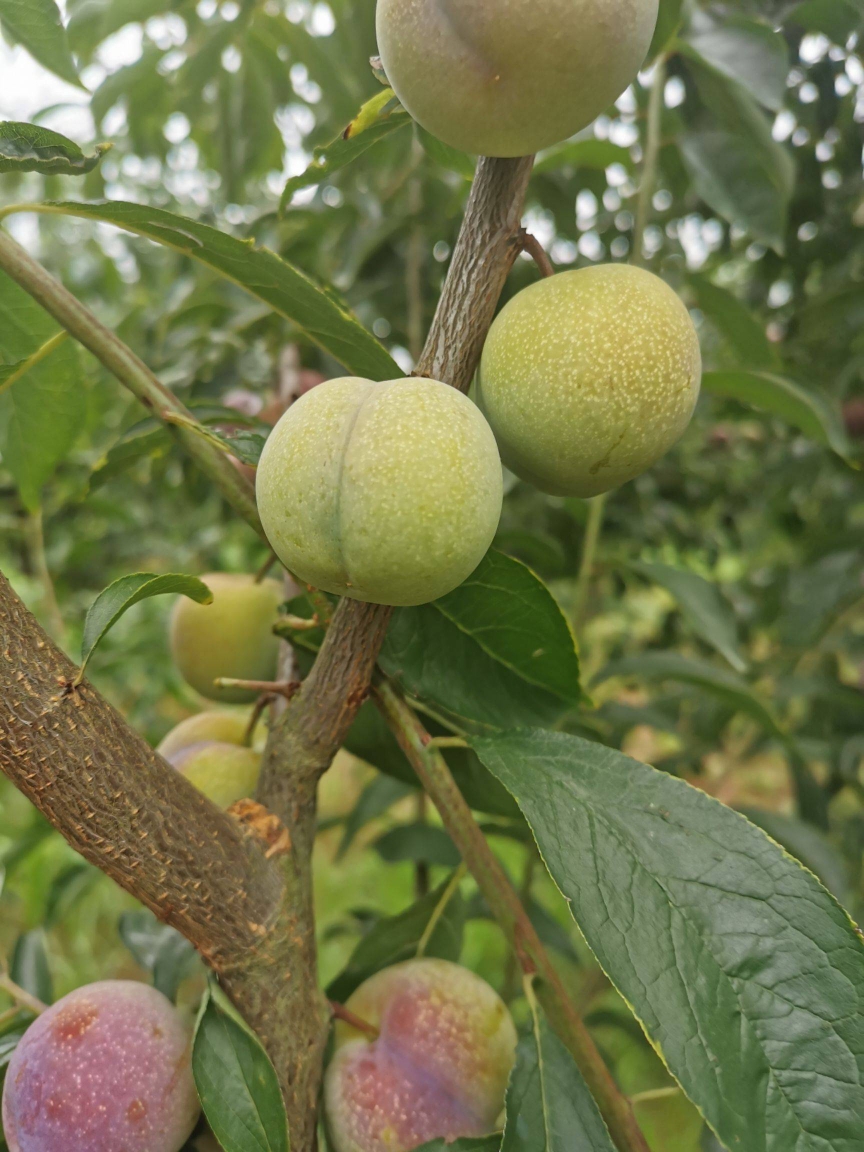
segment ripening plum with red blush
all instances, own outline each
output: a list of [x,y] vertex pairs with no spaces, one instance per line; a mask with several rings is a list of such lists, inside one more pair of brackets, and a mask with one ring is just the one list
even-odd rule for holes
[[79,988],[56,1003],[31,1025],[12,1056],[6,1075],[2,1105],[3,1128],[10,1152],[179,1152],[195,1126],[200,1109],[191,1069],[191,1030],[176,1008],[157,990],[136,982],[106,981]]

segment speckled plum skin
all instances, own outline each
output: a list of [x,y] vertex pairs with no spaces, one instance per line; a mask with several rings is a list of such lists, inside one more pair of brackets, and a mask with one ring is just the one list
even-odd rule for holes
[[685,305],[662,279],[636,267],[608,264],[562,273],[538,282],[516,295],[497,316],[484,347],[476,397],[496,436],[503,461],[518,476],[551,495],[590,497],[612,490],[645,472],[670,449],[688,427],[700,392],[701,356],[697,333]]
[[433,1139],[483,1136],[499,1128],[507,1084],[515,1056],[516,1032],[507,1007],[490,986],[472,972],[443,960],[421,959],[394,966],[373,976],[355,992],[346,1005],[353,1013],[380,1029],[376,1040],[340,1022],[336,1030],[336,1050],[325,1077],[325,1108],[328,1130],[335,1152],[406,1152]]
[[33,1023],[15,1051],[7,1071],[2,1104],[3,1127],[10,1152],[179,1152],[195,1125],[200,1109],[191,1070],[191,1031],[172,1004],[157,990],[135,982],[107,981],[80,988],[57,1002]]
[[474,571],[491,543],[499,521],[503,495],[502,471],[495,440],[484,417],[467,397],[440,382],[419,378],[381,382],[349,377],[329,381],[300,398],[282,417],[267,442],[258,469],[256,486],[259,513],[269,542],[286,567],[300,579],[326,591],[367,602],[396,605],[415,605],[432,601],[454,589]]
[[376,20],[379,51],[387,77],[404,106],[424,128],[451,146],[471,153],[505,157],[527,155],[560,142],[583,129],[619,96],[634,79],[648,52],[657,18],[659,0],[378,0]]
[[211,741],[189,745],[169,755],[166,759],[200,791],[219,807],[225,809],[240,799],[254,796],[261,768],[261,753],[251,748],[228,743]]
[[273,680],[276,672],[278,653],[278,640],[271,631],[284,597],[279,581],[269,579],[257,583],[250,575],[217,573],[201,577],[212,591],[214,599],[210,605],[200,605],[185,597],[179,598],[173,609],[170,627],[170,641],[172,656],[184,679],[202,696],[225,703],[249,703],[256,699],[257,692],[241,689],[218,689],[213,681],[220,677],[251,680]]

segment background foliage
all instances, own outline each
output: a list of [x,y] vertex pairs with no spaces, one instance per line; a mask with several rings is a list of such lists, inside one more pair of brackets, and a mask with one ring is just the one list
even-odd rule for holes
[[[646,263],[682,293],[698,325],[708,374],[695,420],[681,444],[657,467],[601,504],[545,497],[511,479],[492,568],[506,595],[537,572],[555,596],[540,624],[552,655],[537,681],[508,680],[519,654],[481,651],[459,621],[470,587],[432,607],[398,615],[382,660],[446,727],[489,739],[513,701],[525,720],[591,738],[686,780],[746,814],[810,868],[857,919],[864,900],[864,546],[864,344],[864,200],[861,181],[864,68],[856,50],[864,9],[859,0],[773,0],[701,5],[664,0],[650,68],[589,131],[539,157],[525,220],[560,269],[631,257],[640,233]],[[0,206],[48,200],[120,200],[183,214],[274,250],[347,304],[407,371],[430,322],[464,206],[474,162],[419,131],[388,99],[367,61],[374,52],[374,0],[198,0],[67,0],[68,29],[48,36],[18,0],[0,0],[1,28],[48,69],[89,89],[93,129],[64,177],[49,135],[0,134]],[[127,574],[254,570],[265,557],[263,546],[94,360],[64,339],[22,377],[15,372],[58,329],[0,274],[0,566],[58,640],[77,658],[87,608],[110,581]],[[10,215],[7,225],[206,420],[259,432],[305,387],[340,372],[338,361],[287,317],[201,261],[95,219]],[[394,955],[409,954],[429,916],[406,911],[418,886],[445,884],[459,856],[413,787],[411,772],[370,711],[324,785],[317,865],[323,979],[344,994],[380,962],[362,943],[385,917]],[[81,862],[10,787],[0,782],[0,946],[19,981],[47,1000],[91,979],[151,972],[190,1005],[204,984],[193,960],[94,869]],[[656,1148],[679,1152],[719,1148],[596,965],[535,854],[514,804],[466,750],[451,759],[513,876]],[[90,665],[94,682],[152,742],[198,705],[168,660],[164,599],[140,603],[109,634]],[[436,949],[475,968],[531,1015],[502,942],[471,882],[462,881]],[[411,643],[443,654],[423,683],[411,680]],[[562,610],[578,634],[583,693],[574,692]],[[653,157],[648,101],[658,76],[663,97]],[[507,284],[512,294],[538,275],[523,258]],[[654,188],[638,207],[646,162],[657,161]],[[376,99],[347,141],[338,138],[366,102]],[[114,145],[97,166],[87,160],[103,140]],[[44,174],[19,171],[36,150]],[[113,68],[118,45],[133,59]]]

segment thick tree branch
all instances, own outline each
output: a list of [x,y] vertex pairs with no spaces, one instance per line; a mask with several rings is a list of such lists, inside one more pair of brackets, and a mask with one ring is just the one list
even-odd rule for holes
[[181,417],[186,426],[166,422],[188,453],[217,486],[225,498],[258,533],[263,536],[252,485],[231,463],[228,456],[192,429],[197,424],[194,417],[129,348],[0,227],[0,267],[102,363],[155,417],[165,420],[166,414]]
[[162,759],[87,682],[70,691],[76,668],[51,641],[0,574],[0,658],[4,671],[0,715],[0,769],[34,804],[74,848],[191,941],[220,979],[247,1020],[262,1038],[279,1073],[293,1126],[309,1122],[310,1098],[303,1058],[296,1053],[296,1031],[306,1019],[326,1019],[327,1006],[317,989],[312,949],[312,1000],[309,996],[308,955],[297,939],[297,920],[281,857],[291,861],[290,845],[281,824],[256,804],[234,817],[219,810]]

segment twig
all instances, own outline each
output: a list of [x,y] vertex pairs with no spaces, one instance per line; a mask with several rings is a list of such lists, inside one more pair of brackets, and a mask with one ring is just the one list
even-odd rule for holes
[[578,628],[582,620],[590,590],[608,494],[603,494],[590,500],[579,571],[574,596],[572,620],[574,628]]
[[376,1039],[380,1036],[380,1030],[369,1022],[356,1015],[341,1004],[331,1000],[329,1002],[333,1017],[344,1022],[353,1028],[370,1036],[371,1038]]
[[643,248],[645,234],[651,210],[656,181],[661,141],[662,118],[666,72],[666,58],[662,55],[656,60],[648,106],[643,168],[641,177],[632,245],[631,262],[638,266],[646,264]]
[[430,737],[426,747],[440,749],[465,748],[469,747],[468,743],[463,737],[452,736],[448,737]]
[[4,991],[16,1004],[29,1010],[36,1015],[41,1015],[49,1006],[15,983],[5,971],[0,970],[0,990]]
[[254,582],[259,585],[263,581],[274,565],[278,560],[277,554],[271,551],[268,556],[255,575]]
[[555,269],[548,254],[538,239],[524,228],[520,232],[520,240],[521,250],[531,256],[544,277],[550,277],[555,275]]
[[215,686],[220,689],[243,689],[269,695],[278,695],[290,700],[295,696],[302,686],[300,681],[262,681],[220,677],[214,680]]
[[517,956],[523,973],[539,975],[538,994],[552,1025],[577,1062],[621,1152],[650,1152],[627,1099],[620,1091],[579,1014],[503,868],[487,842],[440,751],[429,747],[428,736],[419,719],[391,683],[377,677],[373,689],[375,700],[405,754],[439,812],[445,826]]
[[444,891],[429,920],[418,944],[415,957],[420,958],[424,956],[430,941],[447,907],[467,874],[467,867],[463,861],[455,871]]

